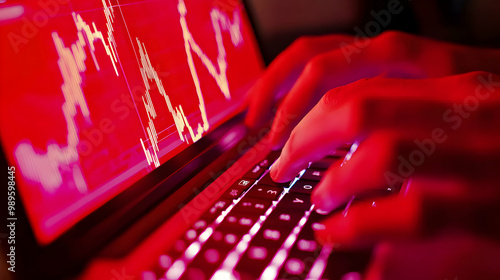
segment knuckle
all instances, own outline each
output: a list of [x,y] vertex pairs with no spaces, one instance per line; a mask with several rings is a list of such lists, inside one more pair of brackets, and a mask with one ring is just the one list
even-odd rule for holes
[[314,46],[314,39],[311,37],[307,36],[303,36],[298,38],[291,44],[290,49],[294,52],[301,54],[304,54],[309,52]]
[[398,31],[385,31],[374,39],[373,47],[378,53],[377,55],[385,59],[390,61],[395,60],[405,60],[415,55],[414,50],[419,50],[416,47],[418,44],[414,36]]
[[345,93],[346,91],[341,87],[337,88],[335,88],[330,90],[321,98],[320,103],[322,107],[322,109],[329,109],[336,106],[341,103],[343,99],[344,99],[346,94]]
[[407,39],[408,35],[408,34],[405,33],[400,31],[394,30],[383,31],[377,38],[378,40],[390,42],[398,42],[398,41]]
[[278,57],[279,58],[286,60],[293,59],[297,59],[306,58],[313,52],[314,46],[313,37],[303,36],[294,40]]
[[314,36],[302,36],[298,38],[291,44],[290,49],[296,54],[300,55],[304,55],[310,56],[316,54],[320,50],[324,48],[320,46],[324,46],[334,38],[338,38],[340,41],[341,36],[336,35]]
[[324,55],[318,55],[309,60],[304,69],[304,73],[307,75],[320,76],[324,75],[327,70],[327,57]]
[[454,77],[452,78],[456,80],[456,82],[462,84],[462,88],[470,89],[471,91],[475,89],[480,83],[479,77],[487,77],[492,74],[488,72],[484,71],[473,71],[475,72],[471,72],[463,74]]
[[376,76],[378,77],[367,78],[363,78],[356,81],[350,84],[332,89],[325,94],[320,101],[320,103],[323,107],[323,109],[330,109],[350,100],[356,97],[363,99],[377,83],[383,82],[384,78]]

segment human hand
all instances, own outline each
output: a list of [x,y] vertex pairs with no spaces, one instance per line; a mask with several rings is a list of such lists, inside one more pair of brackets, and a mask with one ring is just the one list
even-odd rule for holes
[[387,78],[425,78],[440,77],[474,71],[483,71],[498,73],[499,69],[500,51],[489,49],[478,49],[430,40],[398,32],[390,31],[373,38],[362,38],[344,35],[333,35],[318,37],[306,37],[298,39],[272,62],[263,76],[249,92],[249,110],[245,121],[248,126],[254,128],[262,126],[271,115],[272,109],[275,105],[281,103],[274,119],[271,131],[272,142],[275,149],[282,147],[294,127],[312,108],[328,90],[351,83],[360,79],[382,75]]
[[[344,216],[334,216],[326,221],[326,230],[317,234],[319,239],[327,243],[340,243],[345,246],[362,243],[373,244],[387,239],[391,249],[399,237],[405,240],[426,236],[430,227],[436,232],[451,228],[496,238],[500,235],[496,218],[489,213],[498,213],[500,196],[494,183],[498,181],[500,130],[494,125],[500,106],[499,94],[500,78],[493,73],[500,73],[498,64],[499,52],[491,50],[479,52],[472,49],[408,37],[401,39],[399,33],[393,33],[373,41],[375,46],[366,50],[354,64],[342,65],[342,52],[338,49],[321,54],[309,61],[297,79],[283,75],[274,81],[272,72],[268,72],[256,87],[267,94],[257,94],[263,100],[274,100],[277,92],[285,92],[280,82],[290,89],[279,109],[276,120],[286,113],[295,117],[291,124],[274,122],[272,129],[272,140],[275,147],[280,147],[287,140],[280,158],[271,168],[271,176],[277,181],[288,181],[311,162],[320,159],[345,143],[356,143],[357,149],[349,160],[338,166],[331,167],[313,193],[312,200],[318,208],[329,211],[340,205],[352,196],[371,189],[398,186],[408,179],[430,178],[425,185],[433,188],[411,186],[420,191],[418,195],[391,198],[377,202],[376,207],[356,205]],[[476,199],[471,196],[482,185],[481,192],[486,189],[488,195]],[[456,188],[446,183],[435,183],[452,179],[464,184]],[[482,215],[461,219],[466,213],[478,210]],[[448,214],[435,219],[431,219],[439,209]],[[476,72],[460,75],[450,75],[479,69],[491,72]],[[436,189],[442,192],[438,200],[430,189]],[[388,42],[397,42],[401,48],[390,46]],[[272,86],[268,87],[265,80],[273,80]],[[486,221],[479,225],[474,223],[477,219]],[[382,49],[383,41],[391,51]],[[255,105],[248,115],[258,111]],[[273,67],[278,68],[282,55]],[[408,76],[413,79],[394,79]],[[442,205],[440,209],[428,206]],[[491,258],[498,261],[498,254]],[[475,59],[462,59],[467,56]]]
[[413,279],[461,280],[500,279],[500,220],[497,216],[500,210],[500,190],[495,183],[479,182],[472,184],[461,180],[439,179],[412,179],[405,195],[398,197],[390,197],[378,200],[374,203],[366,203],[356,204],[340,215],[334,215],[323,222],[325,228],[316,232],[317,239],[324,244],[336,245],[336,250],[343,250],[368,245],[375,245],[371,261],[363,278],[369,280],[382,279],[386,280]]
[[[479,77],[490,77],[497,82],[499,77],[488,73],[471,73],[444,78],[419,80],[400,80],[377,78],[361,81],[327,93],[314,109],[301,121],[284,147],[280,158],[273,167],[272,176],[288,181],[311,162],[321,158],[343,143],[360,141],[358,148],[343,165],[331,166],[313,192],[312,200],[316,207],[328,211],[342,204],[354,195],[373,189],[393,188],[410,178],[409,190],[419,191],[376,201],[375,207],[370,204],[353,205],[345,216],[338,213],[325,221],[325,230],[316,233],[320,242],[340,244],[344,247],[385,244],[385,252],[374,254],[366,279],[456,279],[493,279],[500,274],[490,262],[500,261],[500,251],[488,248],[491,239],[500,240],[500,222],[496,214],[500,212],[500,190],[497,185],[500,166],[498,128],[484,120],[493,120],[500,107],[498,96],[499,85],[490,84],[492,92],[485,95],[488,83],[482,84]],[[470,232],[465,248],[462,239],[444,243],[436,241],[436,236],[444,231]],[[485,268],[476,262],[460,266],[460,255],[470,259],[471,244],[478,244],[475,253],[481,252],[488,261]],[[394,265],[394,259],[402,260],[403,255],[410,262],[419,259],[413,267]],[[467,119],[453,110],[455,104],[462,105],[463,112]],[[447,236],[439,236],[438,240],[449,240]],[[470,107],[475,99],[478,106]],[[417,184],[423,177],[428,180]],[[449,183],[452,179],[460,183]]]
[[475,72],[451,77],[417,80],[376,78],[363,80],[329,91],[295,128],[283,149],[280,157],[271,168],[271,177],[277,181],[289,181],[309,164],[326,156],[344,143],[359,143],[356,151],[349,160],[340,166],[332,166],[325,174],[322,180],[315,188],[312,199],[316,206],[326,211],[332,210],[356,194],[371,189],[395,187],[403,183],[405,179],[418,175],[433,176],[458,176],[471,179],[475,178],[494,179],[498,177],[500,142],[500,134],[497,127],[489,121],[496,119],[500,106],[500,78],[490,73]]
[[[273,177],[284,181],[292,178],[309,163],[321,158],[345,142],[360,142],[358,148],[343,165],[331,166],[313,192],[312,200],[316,207],[326,211],[332,210],[353,196],[372,189],[392,187],[410,178],[411,182],[409,189],[419,191],[413,194],[405,192],[403,197],[393,197],[376,201],[376,207],[361,204],[353,206],[345,216],[338,214],[325,221],[325,230],[317,233],[318,240],[327,243],[340,243],[344,247],[376,244],[381,241],[389,242],[390,253],[398,254],[394,242],[411,240],[420,243],[422,237],[432,236],[443,230],[453,230],[466,231],[497,239],[500,234],[500,223],[494,213],[499,213],[500,190],[496,184],[499,178],[499,132],[493,121],[500,107],[498,76],[488,73],[477,72],[467,74],[434,79],[412,80],[376,78],[364,80],[330,91],[297,126],[283,149],[282,154],[271,170]],[[384,274],[393,272],[389,264],[384,262]],[[419,185],[415,183],[424,178],[428,179]],[[456,267],[450,266],[447,271],[456,271]],[[380,262],[376,255],[372,265]],[[500,256],[491,256],[498,261]],[[457,112],[454,108],[464,109]]]

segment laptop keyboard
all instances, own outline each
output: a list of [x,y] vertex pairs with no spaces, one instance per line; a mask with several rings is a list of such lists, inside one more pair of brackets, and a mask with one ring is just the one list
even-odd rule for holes
[[311,193],[329,166],[343,159],[339,156],[330,156],[312,164],[306,169],[299,173],[295,179],[286,183],[276,183],[272,181],[269,172],[270,167],[279,155],[279,152],[272,152],[261,162],[246,173],[241,179],[237,180],[185,234],[181,239],[177,240],[172,250],[159,258],[157,267],[151,271],[142,272],[142,280],[193,279],[201,280],[208,279],[324,279],[326,265],[331,255],[332,247],[323,247],[315,240],[314,229],[323,226],[319,221],[326,217],[316,211],[310,201]]

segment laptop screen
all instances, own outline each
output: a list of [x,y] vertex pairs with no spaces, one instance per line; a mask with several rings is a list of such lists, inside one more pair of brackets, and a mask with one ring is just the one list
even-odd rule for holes
[[236,0],[145,0],[94,0],[90,1],[58,0],[4,1],[0,6],[0,62],[0,129],[2,145],[9,163],[16,168],[17,186],[36,237],[41,244],[48,244],[84,217],[193,143],[199,140],[208,132],[241,110],[245,93],[262,71],[261,59],[248,20],[241,4]]

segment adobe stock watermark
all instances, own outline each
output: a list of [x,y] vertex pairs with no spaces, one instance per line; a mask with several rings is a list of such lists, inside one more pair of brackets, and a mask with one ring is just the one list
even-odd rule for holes
[[8,33],[7,37],[15,53],[18,54],[21,49],[24,45],[28,44],[30,39],[32,39],[37,36],[41,28],[45,27],[49,22],[50,19],[55,17],[58,13],[62,5],[66,5],[70,2],[67,0],[40,0],[37,2],[39,9],[35,12],[29,17],[24,15],[21,19],[22,23],[20,30],[14,30]]
[[418,139],[414,139],[415,149],[411,150],[407,157],[400,155],[397,158],[398,165],[396,174],[387,170],[384,174],[385,179],[389,187],[393,188],[398,185],[402,184],[404,180],[413,175],[418,167],[424,164],[427,159],[434,154],[438,146],[446,142],[449,138],[446,129],[454,131],[458,130],[462,125],[464,120],[470,118],[472,114],[478,110],[481,103],[490,98],[492,94],[496,92],[500,87],[500,81],[493,81],[493,74],[489,73],[486,77],[482,74],[477,75],[478,84],[475,89],[474,93],[465,97],[462,103],[453,104],[451,108],[443,112],[442,118],[444,123],[449,128],[437,127],[432,130],[430,137],[422,140]]
[[227,0],[216,0],[212,3],[214,7],[218,7],[221,11],[227,13],[227,14],[231,14],[235,9],[238,6],[239,2]]
[[[240,161],[231,161],[227,163],[224,170],[215,172],[213,171],[209,173],[212,182],[192,191],[195,195],[193,202],[190,206],[180,203],[178,207],[184,219],[187,223],[191,223],[195,222],[194,218],[200,215],[202,211],[208,207],[210,202],[233,178],[241,173],[246,168],[260,155],[267,149],[269,143],[260,141],[269,133],[270,129],[267,126],[262,128],[256,133],[249,135],[238,144],[237,151],[239,155],[247,154],[244,162]],[[276,113],[274,109],[275,118],[270,123],[272,126],[273,122],[277,124],[274,129],[278,132],[286,129],[298,115],[285,112]]]
[[388,26],[392,20],[393,16],[401,13],[404,8],[400,1],[401,0],[390,0],[387,4],[386,9],[381,10],[377,12],[373,10],[369,13],[375,18],[364,25],[364,30],[357,26],[353,29],[355,32],[354,42],[352,43],[341,42],[339,46],[347,62],[350,63],[352,62],[351,56],[354,54],[359,54],[365,48],[370,44],[372,39],[370,38],[380,34],[384,28]]
[[116,269],[113,269],[111,272],[112,276],[111,280],[132,280],[137,279],[137,277],[133,275],[128,274],[125,267],[122,267],[120,272]]

